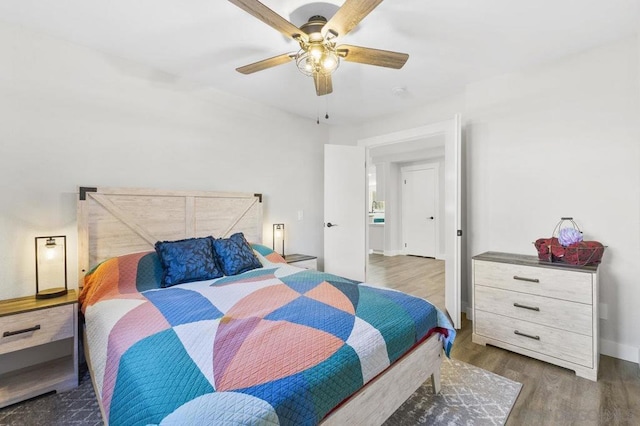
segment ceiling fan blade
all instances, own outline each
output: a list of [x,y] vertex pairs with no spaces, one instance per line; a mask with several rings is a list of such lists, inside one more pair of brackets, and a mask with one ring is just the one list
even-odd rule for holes
[[324,36],[330,31],[337,33],[338,36],[344,36],[354,28],[363,19],[384,0],[346,0],[331,19],[324,25],[322,32]]
[[294,54],[288,53],[280,55],[260,61],[237,68],[235,70],[243,74],[249,74],[283,64],[292,61]]
[[329,94],[333,92],[331,75],[329,74],[322,75],[317,73],[313,75],[317,96],[321,96]]
[[363,47],[348,45],[339,45],[336,50],[339,56],[348,61],[390,68],[398,69],[402,68],[408,59],[409,54]]
[[308,36],[297,27],[257,0],[228,0],[233,4],[239,7],[268,25],[277,30],[286,36],[295,40],[300,38],[307,42]]

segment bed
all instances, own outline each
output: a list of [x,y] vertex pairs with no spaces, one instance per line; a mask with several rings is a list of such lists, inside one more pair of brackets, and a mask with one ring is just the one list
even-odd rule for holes
[[[81,300],[85,323],[85,353],[105,424],[368,424],[382,424],[429,376],[438,392],[441,355],[449,351],[456,334],[445,315],[428,302],[403,293],[289,265],[262,243],[262,195],[256,194],[81,187],[78,204],[79,262],[82,289]],[[182,282],[165,287],[166,264],[153,248],[156,242],[194,238],[201,242],[212,234],[219,242],[241,237],[253,243],[249,249],[259,262],[248,270],[212,279]]]

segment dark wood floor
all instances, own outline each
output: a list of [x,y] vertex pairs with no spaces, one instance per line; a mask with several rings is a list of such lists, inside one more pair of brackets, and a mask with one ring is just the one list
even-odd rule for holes
[[[524,384],[506,425],[633,425],[640,426],[640,370],[637,364],[602,355],[600,359],[599,378],[597,382],[577,377],[573,371],[494,347],[474,344],[471,340],[472,324],[463,314],[463,321],[452,350],[452,358],[472,364]],[[444,306],[444,261],[407,256],[385,257],[381,255],[370,255],[367,282],[385,286],[430,299],[439,307]]]

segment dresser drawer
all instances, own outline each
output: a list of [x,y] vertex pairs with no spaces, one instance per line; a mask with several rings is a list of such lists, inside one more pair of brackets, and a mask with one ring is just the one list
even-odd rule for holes
[[477,285],[475,288],[474,301],[476,309],[509,317],[581,334],[591,336],[593,331],[592,306],[580,303],[512,291],[496,288]]
[[592,304],[593,297],[592,292],[592,275],[588,273],[583,273],[570,270],[566,270],[484,261],[474,261],[474,284],[479,285],[566,300],[587,304]]
[[[593,368],[593,341],[592,337],[560,330],[546,326],[482,311],[476,309],[474,320],[475,333],[480,335],[543,354],[590,368]],[[532,337],[526,337],[521,334],[525,334]]]
[[74,336],[73,304],[61,306],[17,314],[0,317],[0,354],[6,353],[55,341]]

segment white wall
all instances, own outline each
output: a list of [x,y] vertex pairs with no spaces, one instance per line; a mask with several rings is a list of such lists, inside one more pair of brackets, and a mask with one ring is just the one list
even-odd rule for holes
[[355,140],[389,133],[451,118],[456,113],[461,113],[464,121],[463,141],[466,158],[466,258],[464,262],[467,278],[462,298],[468,301],[470,286],[470,256],[489,250],[535,254],[532,242],[537,238],[549,235],[560,216],[573,216],[584,231],[586,239],[596,239],[608,246],[601,268],[600,301],[608,305],[608,320],[601,320],[601,352],[637,362],[640,337],[636,325],[640,323],[640,286],[638,282],[638,266],[640,262],[640,98],[640,80],[638,39],[633,36],[547,65],[471,84],[460,95],[413,110],[409,113],[365,123],[357,133],[351,128],[342,136],[339,129],[332,129],[331,141],[344,142],[355,135]]
[[[75,286],[77,265],[76,186],[116,186],[258,192],[263,193],[265,202],[265,243],[271,246],[271,222],[285,222],[287,231],[287,251],[322,255],[322,190],[323,144],[329,137],[325,126],[218,92],[185,85],[169,76],[123,60],[0,22],[0,235],[0,299],[29,295],[35,292],[33,237],[42,235],[67,234],[69,247],[69,283]],[[304,210],[304,220],[297,221],[297,210]]]

